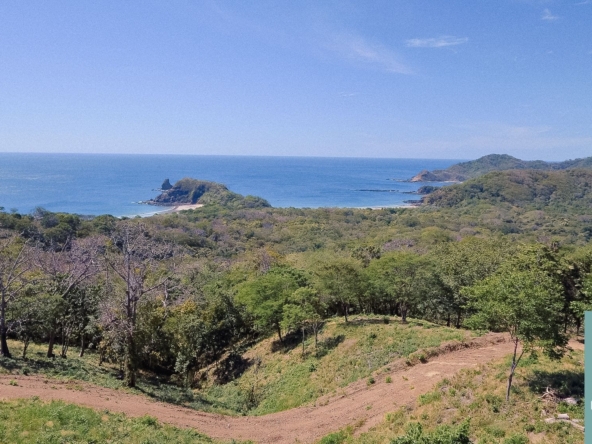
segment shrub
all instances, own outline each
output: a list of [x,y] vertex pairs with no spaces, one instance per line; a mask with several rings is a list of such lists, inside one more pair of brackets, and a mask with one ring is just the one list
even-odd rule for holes
[[469,437],[469,421],[465,421],[457,427],[441,426],[431,433],[424,433],[422,426],[418,423],[412,423],[408,428],[406,434],[391,441],[391,444],[471,444]]

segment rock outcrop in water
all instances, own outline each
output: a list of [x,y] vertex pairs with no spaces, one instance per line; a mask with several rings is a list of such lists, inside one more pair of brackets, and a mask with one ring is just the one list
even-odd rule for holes
[[265,200],[259,197],[251,196],[245,196],[232,192],[224,185],[219,183],[188,178],[185,178],[178,181],[168,189],[164,190],[164,186],[168,179],[163,184],[163,192],[153,199],[143,202],[151,205],[172,206],[198,204],[209,205],[209,204],[235,208],[249,208],[270,207],[270,204]]
[[169,190],[173,187],[170,182],[168,178],[167,179],[166,178],[161,186],[161,190],[165,191]]

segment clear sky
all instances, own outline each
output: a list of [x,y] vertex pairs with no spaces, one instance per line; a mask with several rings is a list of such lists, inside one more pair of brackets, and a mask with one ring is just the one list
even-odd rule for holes
[[0,1],[0,152],[78,152],[451,158],[473,158],[490,153],[507,153],[526,159],[558,160],[592,155],[592,0],[553,1],[517,0],[258,1]]

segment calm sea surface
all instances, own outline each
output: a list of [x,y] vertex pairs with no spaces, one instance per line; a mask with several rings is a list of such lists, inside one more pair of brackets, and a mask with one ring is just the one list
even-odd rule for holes
[[169,178],[172,183],[184,177],[189,177],[223,183],[231,190],[245,195],[250,194],[265,198],[275,207],[368,207],[401,205],[406,200],[419,198],[404,192],[416,191],[420,184],[401,182],[424,170],[447,168],[458,160],[282,157],[143,155],[53,154],[30,154],[0,153],[0,205],[7,211],[15,208],[21,213],[28,213],[38,206],[50,210],[90,215],[109,214],[117,216],[146,215],[162,209],[136,203],[154,197],[165,178]]

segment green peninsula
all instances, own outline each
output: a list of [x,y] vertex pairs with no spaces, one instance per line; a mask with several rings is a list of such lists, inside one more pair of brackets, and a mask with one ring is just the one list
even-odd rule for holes
[[506,154],[490,154],[475,160],[460,163],[453,165],[447,169],[430,171],[424,170],[409,180],[412,182],[460,182],[486,174],[493,171],[520,170],[538,170],[549,171],[579,168],[592,169],[592,157],[570,160],[559,162],[547,162],[539,160],[531,161],[525,161]]

